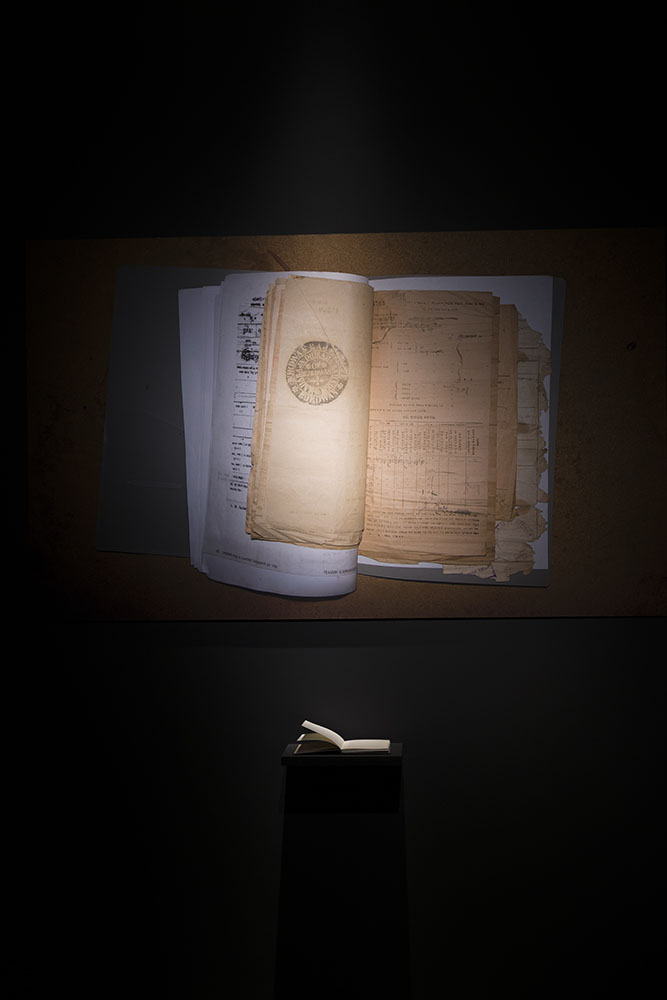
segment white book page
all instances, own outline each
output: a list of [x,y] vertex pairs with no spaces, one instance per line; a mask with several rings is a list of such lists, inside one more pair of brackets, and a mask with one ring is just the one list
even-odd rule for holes
[[349,740],[343,740],[341,736],[333,731],[327,728],[311,722],[305,719],[302,725],[314,731],[312,734],[303,734],[299,737],[299,741],[316,738],[318,735],[325,740],[333,743],[342,750],[368,750],[372,751],[383,750],[388,750],[390,746],[390,741],[386,740],[371,739]]
[[367,740],[354,740],[344,741],[342,749],[352,751],[356,750],[363,751],[381,751],[388,750],[391,742],[387,740],[365,739]]
[[329,729],[320,725],[304,720],[302,725],[317,734],[333,743],[341,749],[344,747],[345,742],[340,735]]
[[[210,385],[200,383],[205,398],[195,404],[204,425],[210,426],[209,449],[205,472],[194,472],[188,479],[188,503],[194,510],[191,537],[197,547],[191,556],[192,563],[213,579],[252,589],[290,595],[318,597],[348,593],[356,588],[357,549],[330,550],[252,539],[245,531],[245,520],[251,439],[256,387],[259,340],[265,296],[271,283],[289,272],[258,272],[228,276],[218,292],[215,320],[211,320],[210,310],[199,314],[204,324],[212,323],[208,338],[212,342],[202,349],[200,356],[213,359],[214,375]],[[356,275],[325,273],[325,277],[366,282],[365,278]],[[205,505],[206,513],[202,524],[199,516]],[[210,292],[201,289],[203,299],[207,299]],[[202,455],[193,455],[193,461],[204,460]],[[207,334],[201,333],[201,341],[207,341]],[[311,272],[291,272],[310,276]],[[192,504],[190,492],[191,480],[193,484]]]
[[[500,299],[501,304],[513,304],[532,329],[540,333],[547,348],[551,349],[553,294],[553,279],[549,276],[464,276],[372,278],[368,283],[376,290],[386,289],[421,290],[465,290],[490,292]],[[535,553],[533,569],[549,569],[549,537],[548,508],[546,503],[539,503],[538,507],[547,523],[546,529],[538,539],[530,543]],[[548,449],[549,443],[549,416],[548,409],[540,415],[540,425],[547,447],[546,458],[548,463],[551,459]],[[400,566],[403,564],[381,563],[364,556],[359,556],[359,563],[370,565],[393,565]],[[540,487],[548,491],[547,470],[541,476]],[[546,375],[544,387],[548,400],[550,396],[550,377]],[[442,569],[437,563],[418,563],[419,567]]]

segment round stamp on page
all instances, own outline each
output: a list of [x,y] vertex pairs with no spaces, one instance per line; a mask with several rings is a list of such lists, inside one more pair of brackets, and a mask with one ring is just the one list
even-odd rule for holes
[[298,347],[291,355],[287,363],[285,375],[288,386],[300,401],[312,405],[328,404],[338,398],[346,386],[349,375],[349,368],[347,360],[341,350],[327,342],[317,341],[309,341]]

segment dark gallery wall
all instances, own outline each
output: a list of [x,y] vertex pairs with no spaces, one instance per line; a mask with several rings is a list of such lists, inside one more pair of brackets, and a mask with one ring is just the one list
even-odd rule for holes
[[[283,749],[309,717],[349,736],[388,737],[405,745],[401,810],[406,891],[397,894],[395,914],[363,914],[363,920],[405,920],[412,998],[551,997],[644,996],[661,960],[664,877],[659,799],[663,770],[664,682],[660,664],[664,618],[379,622],[90,622],[55,619],[37,586],[28,584],[21,638],[30,654],[12,669],[7,703],[9,783],[17,798],[16,927],[26,949],[11,962],[25,992],[56,984],[70,997],[273,998],[285,841]],[[104,44],[56,46],[64,25],[46,24],[32,43],[29,64],[45,83],[19,121],[17,227],[28,238],[379,232],[664,225],[655,118],[660,60],[630,27],[569,37],[566,17],[549,29],[512,24],[502,44],[497,25],[429,30],[431,22],[410,15],[380,31],[369,13],[317,26],[297,11],[211,27],[192,17],[169,42],[152,20],[106,24]],[[332,940],[332,963],[345,952],[345,935],[359,934],[355,898],[349,898],[350,927],[330,927],[325,900],[306,900]],[[340,871],[355,872],[353,835],[334,849]],[[322,968],[322,982],[299,981],[291,995],[320,992],[332,969]],[[331,866],[330,840],[319,867]]]
[[[297,737],[304,717],[327,724],[349,736],[382,736],[404,744],[402,830],[406,888],[388,907],[392,924],[404,919],[413,998],[441,995],[578,996],[643,995],[660,963],[663,823],[660,816],[665,684],[651,648],[663,635],[659,621],[615,620],[384,622],[225,625],[221,623],[50,627],[48,636],[56,667],[45,680],[43,710],[35,720],[52,738],[29,796],[38,797],[42,822],[34,835],[33,870],[41,890],[38,922],[47,932],[39,964],[74,997],[119,995],[132,983],[132,995],[273,997],[280,899],[288,890],[280,871],[286,835],[281,750]],[[357,913],[353,878],[337,885],[350,899],[311,899],[318,870],[299,887],[307,920],[317,920],[331,945],[330,965],[317,971],[325,981],[334,974],[347,935],[364,935],[363,922],[387,920],[384,912]],[[354,837],[363,807],[349,838],[327,844],[325,827],[314,867],[354,872],[359,847]],[[326,915],[342,905],[348,926],[332,927]],[[633,651],[632,670],[618,651]],[[299,963],[308,986],[308,960]]]
[[481,22],[475,11],[469,21],[449,9],[438,23],[417,3],[398,20],[342,3],[334,13],[298,3],[272,14],[226,8],[216,21],[187,16],[173,23],[133,9],[131,18],[112,17],[87,45],[56,16],[45,13],[39,31],[31,31],[25,66],[41,85],[8,112],[18,131],[10,212],[20,211],[22,232],[33,237],[208,236],[296,233],[338,233],[664,225],[661,136],[655,124],[662,93],[660,43],[641,24],[571,20],[562,8],[548,21],[497,11]]

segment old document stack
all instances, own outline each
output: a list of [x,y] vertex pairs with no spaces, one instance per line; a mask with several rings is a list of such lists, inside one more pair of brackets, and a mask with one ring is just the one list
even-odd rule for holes
[[263,591],[301,596],[329,596],[353,591],[358,573],[447,582],[546,585],[548,576],[558,351],[564,289],[561,281],[547,276],[371,279],[347,273],[231,273],[220,285],[183,289],[179,294],[180,331],[191,563],[213,579]]

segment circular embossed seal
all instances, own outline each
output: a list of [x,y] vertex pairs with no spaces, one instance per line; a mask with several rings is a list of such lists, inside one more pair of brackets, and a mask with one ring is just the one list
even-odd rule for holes
[[347,383],[349,370],[347,361],[342,351],[329,343],[320,341],[309,341],[298,347],[291,355],[286,367],[286,381],[291,390],[300,401],[314,406],[331,402],[340,396]]

